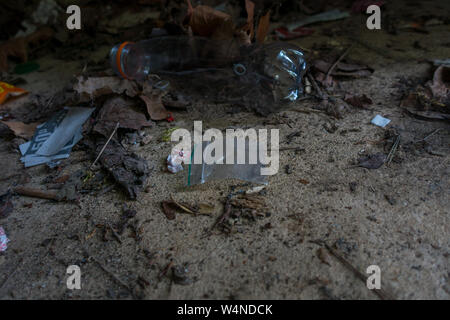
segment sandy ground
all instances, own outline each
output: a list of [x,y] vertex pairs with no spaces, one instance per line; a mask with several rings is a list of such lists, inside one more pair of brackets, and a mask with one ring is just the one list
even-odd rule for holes
[[[430,35],[402,31],[398,36],[362,29],[363,19],[353,18],[345,22],[355,26],[356,35],[375,46],[385,49],[388,43],[391,47],[389,52],[399,61],[390,60],[357,44],[350,54],[351,58],[365,62],[376,70],[370,78],[340,82],[346,91],[370,96],[374,102],[370,110],[354,109],[339,120],[321,113],[302,113],[292,110],[281,111],[266,118],[249,113],[226,113],[226,106],[196,106],[189,112],[176,112],[174,124],[160,123],[145,131],[154,137],[152,143],[136,150],[153,167],[147,192],[141,194],[137,201],[128,201],[119,188],[100,196],[82,195],[79,205],[54,202],[17,196],[13,197],[14,213],[0,221],[11,241],[6,252],[0,255],[0,298],[7,299],[379,299],[356,275],[314,241],[319,240],[335,247],[337,252],[364,274],[369,265],[380,266],[382,288],[396,299],[450,299],[449,264],[449,189],[450,134],[448,123],[419,120],[403,113],[399,106],[401,95],[394,86],[400,77],[429,79],[430,64],[419,60],[450,58],[450,47],[444,43],[450,38],[449,26],[432,26]],[[171,150],[171,143],[161,141],[162,134],[170,127],[192,128],[194,120],[204,120],[204,127],[223,129],[230,127],[280,128],[280,146],[301,146],[305,151],[281,151],[279,173],[271,177],[263,195],[266,201],[264,217],[250,222],[243,220],[235,233],[228,235],[216,231],[209,237],[202,236],[221,214],[224,199],[234,185],[236,191],[252,189],[242,181],[224,180],[187,188],[187,170],[174,176],[164,170],[165,158]],[[26,185],[44,188],[43,182],[52,172],[44,166],[26,169],[21,166],[18,152],[10,149],[10,143],[2,139],[0,146],[0,194],[21,183],[26,172],[32,179]],[[83,61],[66,63],[46,57],[40,61],[42,71],[25,76],[27,83],[24,87],[32,92],[60,88],[83,68]],[[373,143],[383,139],[388,128],[396,128],[403,139],[392,163],[375,170],[354,167],[355,161],[362,153],[389,152],[389,145]],[[167,220],[161,209],[161,202],[171,197],[189,203],[206,202],[215,205],[216,211],[212,217],[180,214],[172,221]],[[119,221],[124,203],[136,210],[137,214],[119,242],[109,234],[105,240],[96,225]],[[309,50],[314,44],[329,43],[345,49],[352,43],[343,35],[331,38],[320,33],[294,42]],[[86,169],[93,160],[82,151],[74,150],[64,165],[64,172]],[[69,291],[66,286],[68,265],[79,265],[82,272],[82,290]],[[162,271],[172,262],[174,267],[186,265],[189,281],[183,285],[173,281]],[[393,120],[385,130],[369,123],[377,113]],[[316,102],[306,101],[294,104],[293,109],[312,108]],[[429,149],[416,143],[437,129],[442,129],[428,139]],[[299,130],[301,134],[288,145],[285,137]],[[333,134],[324,129],[328,122],[337,126]],[[414,41],[418,41],[426,50],[413,48]],[[331,29],[340,22],[327,23],[323,28]],[[83,247],[94,258],[87,260]],[[4,179],[16,173],[21,176]]]

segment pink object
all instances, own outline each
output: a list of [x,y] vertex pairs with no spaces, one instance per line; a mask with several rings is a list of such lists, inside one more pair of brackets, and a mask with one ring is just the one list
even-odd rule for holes
[[363,0],[358,0],[354,2],[351,9],[353,13],[359,13],[363,12],[365,13],[367,9],[370,5],[376,5],[380,7],[385,4],[385,1],[364,0]]
[[6,251],[7,247],[7,243],[10,241],[7,237],[3,228],[1,226],[0,228],[0,252],[2,252]]

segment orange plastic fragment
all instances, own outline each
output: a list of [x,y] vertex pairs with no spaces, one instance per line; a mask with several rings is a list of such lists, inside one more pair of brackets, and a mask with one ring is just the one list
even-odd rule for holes
[[4,103],[10,95],[13,96],[19,96],[24,94],[28,92],[27,91],[23,89],[15,87],[9,84],[4,82],[0,82],[0,105]]

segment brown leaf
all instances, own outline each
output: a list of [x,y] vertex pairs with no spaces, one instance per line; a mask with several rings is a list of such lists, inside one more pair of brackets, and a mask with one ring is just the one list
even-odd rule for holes
[[81,76],[77,78],[78,82],[74,85],[73,89],[80,95],[81,102],[86,102],[91,100],[100,96],[107,95],[113,93],[120,94],[124,93],[130,97],[134,97],[138,95],[138,90],[136,84],[132,81],[115,77],[90,77],[85,79],[85,78]]
[[140,97],[145,103],[146,104],[148,113],[151,119],[156,121],[161,120],[167,119],[170,115],[168,111],[165,108],[162,102],[162,98],[160,94],[154,94],[149,96],[141,95]]
[[168,220],[175,220],[177,207],[172,201],[163,201],[162,204],[162,208],[165,215]]
[[[231,16],[221,11],[216,10],[209,6],[204,5],[200,5],[192,9],[192,14],[190,15],[189,24],[194,34],[204,37],[211,37],[217,39],[229,39],[233,38],[234,32],[234,27]],[[190,1],[188,1],[188,2],[190,6]]]
[[25,139],[31,139],[33,136],[35,131],[38,124],[39,123],[34,123],[26,124],[22,122],[16,121],[1,121],[2,123],[6,125],[13,131],[16,136],[21,137]]
[[256,41],[259,43],[263,43],[269,31],[271,10],[270,12],[270,9],[266,14],[260,18],[256,34]]
[[299,182],[305,185],[308,185],[310,182],[308,180],[304,179],[299,179]]
[[359,96],[353,95],[345,95],[344,100],[349,104],[355,107],[364,108],[368,108],[366,107],[372,104],[372,100],[364,94]]
[[97,123],[94,128],[94,131],[98,132],[107,137],[109,136],[118,122],[120,124],[119,128],[124,128],[138,130],[144,127],[152,126],[152,121],[148,121],[144,113],[136,111],[132,108],[134,104],[133,102],[119,96],[120,97],[113,97],[106,101],[97,118]]
[[249,34],[250,40],[253,39],[254,33],[254,16],[255,4],[254,2],[250,0],[246,0],[245,3],[247,15],[247,26],[249,29]]

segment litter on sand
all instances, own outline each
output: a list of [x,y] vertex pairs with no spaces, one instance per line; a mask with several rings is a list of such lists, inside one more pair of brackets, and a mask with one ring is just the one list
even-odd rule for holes
[[48,121],[38,126],[32,140],[19,146],[22,156],[21,161],[25,164],[25,168],[64,159],[69,157],[72,147],[82,139],[82,126],[94,110],[94,108],[84,108],[77,107],[73,108],[66,108],[55,115]]
[[8,239],[4,230],[1,226],[0,228],[0,252],[2,252],[6,251],[7,247],[7,243],[11,240]]
[[391,120],[383,117],[381,115],[377,115],[372,119],[371,123],[378,126],[383,128],[391,122]]

